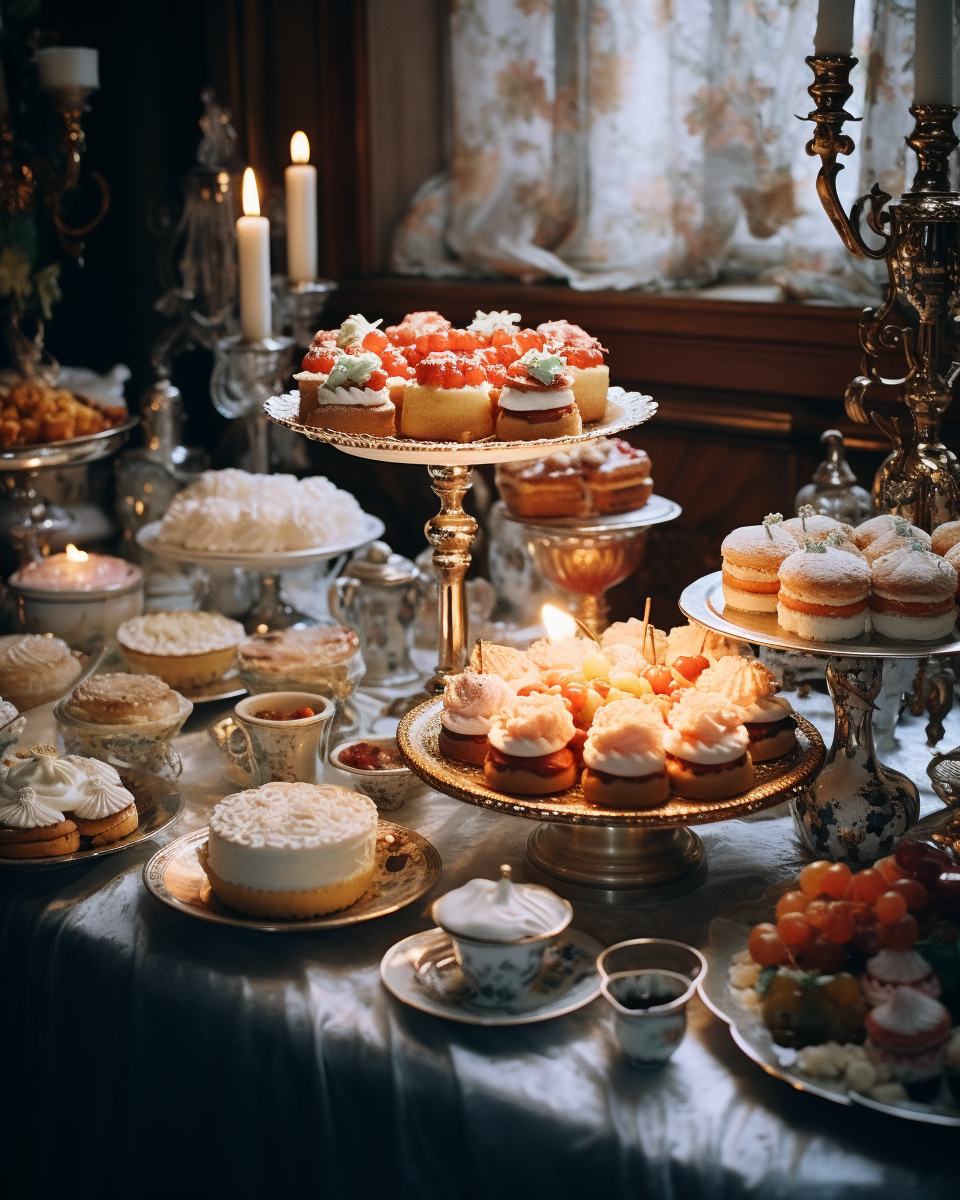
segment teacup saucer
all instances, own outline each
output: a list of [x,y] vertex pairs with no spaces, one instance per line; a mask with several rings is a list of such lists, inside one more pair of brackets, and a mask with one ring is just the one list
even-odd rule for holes
[[601,944],[578,930],[567,928],[560,936],[554,950],[548,952],[542,970],[523,998],[514,1005],[491,1007],[471,1003],[463,975],[455,960],[449,936],[442,929],[434,928],[403,939],[386,952],[380,967],[381,979],[389,991],[400,1000],[422,1011],[462,1023],[486,1026],[506,1026],[533,1023],[567,1014],[589,1003],[599,995],[601,979],[596,967],[596,959],[603,949]]

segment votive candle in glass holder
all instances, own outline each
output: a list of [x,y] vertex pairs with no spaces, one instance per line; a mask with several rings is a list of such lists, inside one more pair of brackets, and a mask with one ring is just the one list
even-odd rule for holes
[[69,544],[66,551],[23,565],[9,578],[8,585],[18,599],[23,625],[28,633],[50,633],[61,638],[74,648],[81,648],[91,643],[111,639],[122,622],[143,611],[144,576],[139,567],[120,558],[81,551]]

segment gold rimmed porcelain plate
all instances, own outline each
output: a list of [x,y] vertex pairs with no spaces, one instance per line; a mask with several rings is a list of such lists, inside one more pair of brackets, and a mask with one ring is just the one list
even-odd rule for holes
[[759,1015],[744,1006],[729,983],[728,969],[735,954],[747,948],[750,931],[758,922],[771,920],[777,900],[786,888],[782,885],[771,889],[761,899],[736,906],[711,922],[708,945],[703,951],[708,962],[708,970],[697,985],[700,996],[711,1011],[727,1023],[737,1046],[766,1072],[784,1081],[794,1088],[846,1106],[857,1104],[908,1120],[945,1126],[960,1127],[960,1105],[950,1099],[945,1084],[938,1101],[927,1104],[906,1101],[893,1103],[877,1100],[848,1089],[842,1081],[812,1077],[796,1069],[796,1050],[777,1046]]
[[83,848],[72,854],[54,857],[32,859],[0,858],[0,867],[28,870],[58,867],[94,859],[119,852],[129,847],[150,839],[177,820],[184,808],[184,797],[170,781],[161,777],[131,770],[120,770],[121,780],[134,796],[138,815],[138,829],[119,841],[98,847]]
[[809,640],[783,629],[779,624],[776,613],[752,613],[730,608],[725,602],[722,589],[722,572],[715,572],[697,580],[683,591],[678,606],[688,618],[718,633],[744,641],[750,641],[772,648],[829,657],[876,658],[952,655],[960,653],[960,638],[932,642],[900,641],[872,633],[853,639],[828,643]]
[[270,419],[313,440],[330,443],[346,453],[369,459],[421,465],[468,465],[514,461],[542,457],[555,452],[569,450],[602,437],[612,436],[648,421],[656,412],[657,406],[651,397],[614,387],[609,390],[605,420],[586,425],[580,435],[522,441],[498,441],[491,439],[466,443],[437,442],[345,433],[304,424],[299,421],[299,393],[289,393],[269,399],[264,403],[264,410]]
[[539,797],[506,795],[486,786],[482,767],[456,762],[441,755],[438,743],[443,702],[441,697],[423,703],[401,719],[397,736],[402,754],[415,773],[436,790],[475,805],[539,821],[602,826],[618,825],[651,828],[710,823],[745,816],[781,803],[815,776],[825,759],[825,745],[813,725],[796,714],[798,747],[784,757],[756,765],[757,784],[748,792],[722,800],[697,802],[674,796],[665,804],[653,809],[630,811],[600,808],[584,800],[579,784],[560,794]]
[[199,862],[198,853],[207,840],[207,828],[187,834],[163,847],[144,867],[143,877],[148,890],[161,902],[179,911],[206,921],[264,932],[302,932],[347,926],[389,914],[415,901],[432,887],[441,871],[441,858],[431,843],[414,831],[380,819],[377,831],[376,864],[373,882],[367,892],[349,908],[315,918],[285,920],[250,916],[231,909],[217,899]]

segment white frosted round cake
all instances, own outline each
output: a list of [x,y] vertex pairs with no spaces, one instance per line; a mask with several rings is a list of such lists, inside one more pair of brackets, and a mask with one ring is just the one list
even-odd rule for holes
[[305,918],[337,911],[356,902],[371,885],[375,863],[377,809],[368,797],[339,786],[274,782],[228,796],[217,804],[210,819],[208,841],[199,858],[217,898],[236,910],[258,916]]

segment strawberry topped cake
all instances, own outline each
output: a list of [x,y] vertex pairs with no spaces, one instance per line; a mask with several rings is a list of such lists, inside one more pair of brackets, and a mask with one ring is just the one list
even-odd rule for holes
[[435,441],[469,442],[492,436],[494,429],[494,408],[485,369],[469,355],[454,351],[435,351],[426,355],[416,365],[416,381],[407,385],[401,410],[400,431],[404,437]]
[[602,420],[606,409],[607,390],[609,386],[609,369],[604,362],[605,351],[600,342],[577,325],[563,320],[543,323],[536,328],[543,337],[545,347],[562,356],[573,379],[572,388],[582,421],[586,423]]
[[317,389],[314,408],[305,417],[302,399],[300,418],[306,424],[350,433],[392,437],[396,434],[395,409],[387,390],[387,376],[377,354],[364,350],[353,353],[337,349],[331,362],[329,373]]
[[581,434],[582,424],[572,390],[572,376],[568,373],[564,359],[555,354],[531,349],[509,367],[499,398],[495,437],[500,441],[531,440]]

